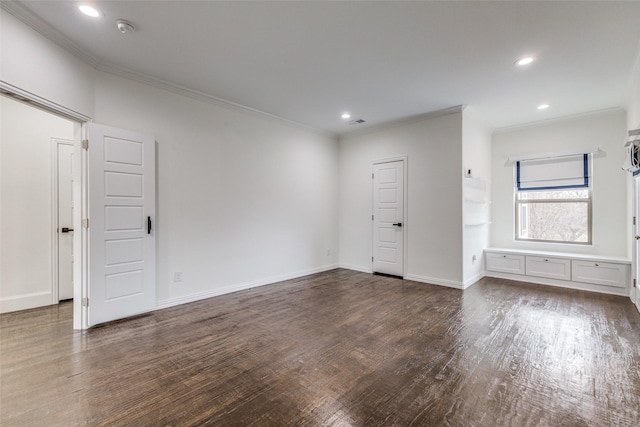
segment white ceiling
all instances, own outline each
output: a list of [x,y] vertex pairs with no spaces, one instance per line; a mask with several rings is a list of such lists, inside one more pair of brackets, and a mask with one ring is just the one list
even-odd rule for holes
[[[268,2],[228,1],[90,1],[105,14],[99,21],[79,14],[73,1],[15,1],[11,8],[35,15],[40,29],[91,57],[97,68],[119,68],[187,88],[322,130],[337,134],[463,104],[472,105],[491,126],[498,128],[626,105],[631,70],[638,53],[640,37],[640,1],[583,1],[439,2],[299,1]],[[114,21],[120,18],[131,21],[136,27],[134,34],[119,34]],[[519,56],[534,54],[539,59],[527,69],[518,69],[513,63]],[[351,125],[339,117],[343,111],[350,111],[353,119],[366,119],[365,125]],[[552,105],[547,111],[537,111],[536,106],[544,102]]]

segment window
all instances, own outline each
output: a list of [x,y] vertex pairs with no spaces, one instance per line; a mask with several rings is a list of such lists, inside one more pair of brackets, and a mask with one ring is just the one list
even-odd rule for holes
[[515,163],[515,195],[515,239],[523,241],[535,241],[580,244],[591,244],[591,196],[590,155],[584,154],[545,159],[523,160]]

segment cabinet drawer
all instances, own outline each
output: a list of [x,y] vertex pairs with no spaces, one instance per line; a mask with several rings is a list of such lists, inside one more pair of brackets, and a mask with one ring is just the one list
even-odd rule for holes
[[526,275],[533,276],[566,280],[571,280],[571,260],[567,259],[544,257],[530,256],[526,256]]
[[575,281],[601,285],[620,288],[626,288],[627,266],[623,264],[606,263],[589,261],[580,261],[572,260],[572,280]]
[[486,253],[486,266],[487,270],[491,271],[515,274],[525,274],[525,257],[522,255],[513,255],[494,253]]

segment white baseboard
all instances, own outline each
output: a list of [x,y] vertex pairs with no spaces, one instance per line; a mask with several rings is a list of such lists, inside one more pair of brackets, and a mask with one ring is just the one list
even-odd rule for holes
[[[368,267],[346,264],[333,264],[316,268],[239,284],[231,285],[217,288],[208,291],[160,301],[156,305],[156,309],[162,309],[252,288],[258,287],[335,269],[340,268],[366,273],[372,273],[372,269]],[[463,290],[471,286],[484,277],[492,277],[545,285],[618,295],[623,295],[626,290],[602,289],[602,286],[572,282],[565,282],[549,279],[490,272],[482,272],[462,282],[411,274],[405,275],[403,279]],[[51,304],[51,293],[42,294],[32,294],[32,296],[39,296],[44,303],[39,302],[35,305],[26,307],[15,305],[19,297],[0,299],[0,312],[14,311],[32,307]],[[10,303],[13,309],[7,310]],[[15,306],[20,308],[13,308]]]
[[[478,280],[484,276],[480,274],[477,279],[474,277],[472,282],[463,287],[463,283],[449,280],[423,276],[408,274],[402,278],[406,280],[410,280],[418,282],[431,284],[448,287],[459,289],[463,289],[469,286],[474,283]],[[372,269],[368,267],[359,266],[346,264],[340,264],[338,268],[342,268],[365,273],[372,273]]]
[[0,298],[0,313],[7,313],[15,311],[24,310],[38,307],[47,306],[52,304],[52,295],[51,291],[46,291],[44,292],[34,293],[15,296],[10,297]]
[[460,289],[464,289],[463,283],[446,279],[442,279],[430,277],[409,274],[404,276],[404,280],[410,280],[425,283],[448,287],[453,288]]
[[484,277],[485,277],[486,273],[485,272],[481,272],[464,281],[463,284],[463,289],[466,289],[477,282]]
[[156,306],[156,310],[167,308],[218,296],[239,291],[293,279],[309,275],[331,270],[338,268],[338,264],[329,265],[307,270],[300,271],[284,275],[276,276],[259,280],[226,286],[221,287],[204,292],[179,297],[157,302]]
[[636,287],[630,286],[629,297],[631,301],[635,306],[638,310],[640,313],[640,288]]
[[371,267],[366,267],[353,265],[347,264],[339,264],[338,268],[342,268],[355,271],[366,273],[372,273],[372,271]]

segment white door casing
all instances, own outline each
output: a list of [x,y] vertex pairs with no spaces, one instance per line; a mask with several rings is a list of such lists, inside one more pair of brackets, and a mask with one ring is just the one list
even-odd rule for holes
[[638,286],[640,286],[640,206],[640,178],[634,177],[633,181],[634,187],[634,213],[635,223],[633,226],[634,237],[633,242],[633,257],[632,267],[633,277],[636,284],[634,288],[632,286],[630,295],[638,310],[640,311],[640,292]]
[[98,324],[154,310],[156,303],[155,259],[155,141],[152,136],[101,125],[89,123],[87,127],[88,145],[88,249],[87,327]]
[[74,181],[74,150],[73,141],[54,140],[56,147],[56,159],[57,163],[56,174],[56,191],[57,221],[56,227],[57,237],[57,281],[58,293],[57,300],[65,300],[73,298],[73,249],[74,217],[73,213],[74,205],[74,193],[73,189]]
[[373,163],[373,213],[372,217],[373,227],[373,272],[403,277],[404,273],[404,248],[406,224],[405,219],[405,160],[399,160],[387,162]]

